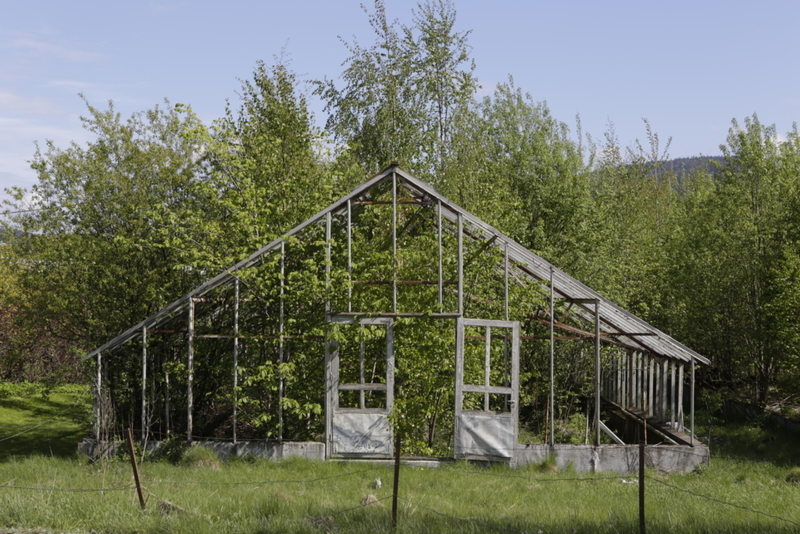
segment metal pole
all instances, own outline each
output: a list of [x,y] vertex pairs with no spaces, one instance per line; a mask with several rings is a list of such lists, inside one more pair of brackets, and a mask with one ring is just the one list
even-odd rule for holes
[[392,301],[392,305],[393,313],[397,314],[397,268],[398,264],[397,257],[397,180],[396,173],[392,172],[392,247],[393,269],[393,275],[392,288],[393,292]]
[[165,372],[165,383],[164,387],[165,399],[165,415],[166,435],[168,439],[171,434],[170,408],[169,403],[170,399],[169,394],[169,372]]
[[239,333],[239,308],[240,292],[239,281],[237,277],[234,282],[234,304],[233,343],[234,372],[233,375],[233,417],[232,421],[233,431],[233,443],[237,444],[237,420],[238,398],[238,367],[239,341],[238,337]]
[[[508,245],[507,240],[504,244],[504,318],[507,322],[509,319],[509,268]],[[504,387],[509,385],[508,366],[508,333],[507,329],[504,329],[504,366],[503,383]],[[508,396],[505,396],[506,400],[505,405],[505,410],[508,411]]]
[[126,436],[134,477],[136,487],[140,505],[143,510],[145,509],[145,501],[141,484],[139,471],[135,454],[131,429],[129,426],[126,430]]
[[485,349],[484,376],[484,387],[488,389],[484,393],[484,411],[489,411],[489,397],[488,388],[490,384],[491,349],[491,327],[486,326]]
[[98,447],[101,439],[102,419],[102,367],[101,352],[97,352],[96,386],[96,395],[95,418],[95,437]]
[[457,215],[457,241],[458,245],[457,256],[458,280],[458,314],[463,316],[463,217],[460,211]]
[[393,530],[397,525],[397,507],[399,482],[401,447],[401,432],[397,428],[395,444],[395,457],[394,474],[393,487],[392,510],[392,524]]
[[551,429],[554,429],[554,414],[555,410],[554,401],[554,269],[551,265],[550,270],[550,350],[549,373],[549,382],[550,426],[551,430],[550,434],[550,445],[554,447],[554,433]]
[[[284,347],[284,334],[285,322],[284,318],[285,294],[285,244],[282,240],[280,250],[280,291],[279,314],[279,366],[278,370],[279,394],[278,410],[279,428],[279,441],[283,441],[283,430],[284,426],[282,400],[284,395],[284,381],[282,375],[282,367],[285,358]],[[349,200],[348,202],[348,219],[349,217]],[[348,299],[348,310],[350,305],[350,299]],[[348,264],[349,262],[349,249],[348,251]],[[348,240],[348,249],[349,247],[349,238]],[[348,225],[348,233],[349,231],[349,223]]]
[[437,212],[438,216],[437,234],[438,248],[438,300],[440,312],[443,312],[443,260],[442,237],[442,204],[440,198],[438,201],[438,208]]
[[695,430],[694,426],[695,418],[695,363],[693,355],[691,358],[691,380],[690,389],[691,387],[690,396],[690,445],[694,446],[694,436]]
[[645,455],[646,433],[646,421],[643,421],[643,439],[640,440],[639,449],[639,518],[640,534],[645,534],[646,530],[645,517],[645,463],[646,459]]
[[147,423],[147,419],[146,415],[147,411],[146,395],[147,387],[146,389],[147,367],[147,327],[143,325],[142,330],[142,391],[141,410],[142,410],[141,417],[141,439],[143,446],[145,442],[147,433],[146,431]]
[[595,442],[598,447],[600,444],[600,422],[601,400],[600,390],[599,386],[600,370],[600,325],[599,298],[595,302],[595,386],[595,423],[596,431]]
[[326,215],[326,259],[325,272],[326,276],[325,299],[325,308],[326,314],[331,312],[330,296],[331,272],[331,214],[329,211]]
[[[359,383],[363,386],[365,382],[365,342],[362,338],[361,342],[360,340],[359,353],[360,358],[359,363]],[[359,406],[361,410],[365,409],[365,392],[363,388],[359,390]],[[360,325],[360,328],[363,334],[364,325]]]
[[[348,301],[347,308],[348,312],[352,312],[352,228],[351,201],[349,198],[347,201],[347,260],[348,282]],[[281,253],[283,259],[283,243]]]
[[188,373],[187,384],[187,439],[188,443],[192,443],[192,429],[193,422],[192,418],[193,404],[193,370],[194,348],[194,333],[195,329],[194,318],[194,300],[190,298],[188,312],[189,317],[188,334],[188,362],[187,369]]

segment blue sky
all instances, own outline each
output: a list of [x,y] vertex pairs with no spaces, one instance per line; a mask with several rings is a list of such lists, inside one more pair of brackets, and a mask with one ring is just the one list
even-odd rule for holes
[[[760,120],[786,133],[800,117],[800,1],[564,1],[455,0],[459,30],[468,30],[482,93],[490,94],[494,86],[512,74],[516,84],[538,101],[547,101],[555,117],[573,126],[576,114],[580,114],[584,131],[599,139],[611,121],[622,144],[645,138],[644,117],[663,141],[672,136],[671,157],[718,154],[732,120],[758,113]],[[241,79],[249,78],[258,59],[271,63],[284,47],[291,59],[291,67],[305,79],[339,76],[347,53],[338,36],[370,45],[373,36],[359,1],[134,1],[47,1],[5,2],[0,19],[0,190],[12,186],[31,187],[36,178],[28,163],[34,152],[34,142],[53,141],[60,147],[91,140],[79,121],[86,108],[77,93],[84,93],[91,104],[102,108],[109,99],[124,116],[164,101],[190,104],[206,124],[222,115],[227,98],[235,102]],[[389,16],[410,24],[415,1],[386,0]],[[311,102],[319,124],[325,123],[320,103]]]

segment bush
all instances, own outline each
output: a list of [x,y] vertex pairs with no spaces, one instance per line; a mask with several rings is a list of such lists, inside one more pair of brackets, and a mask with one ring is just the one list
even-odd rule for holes
[[212,450],[199,446],[192,446],[185,450],[178,465],[192,469],[201,469],[208,468],[217,471],[221,469],[220,461],[216,454]]
[[150,458],[155,461],[166,461],[174,465],[178,465],[181,461],[185,453],[189,448],[189,446],[185,440],[177,437],[173,437],[163,441],[153,453]]
[[791,469],[786,479],[786,481],[791,483],[800,484],[800,467],[794,467],[796,468]]

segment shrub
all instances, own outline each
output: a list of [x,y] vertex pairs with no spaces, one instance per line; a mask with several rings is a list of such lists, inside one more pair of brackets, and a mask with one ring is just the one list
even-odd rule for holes
[[180,460],[179,465],[192,469],[201,469],[208,468],[217,471],[221,469],[220,461],[217,455],[212,450],[199,446],[193,446],[186,449]]
[[786,481],[791,483],[800,484],[800,467],[796,467],[792,469],[791,469],[788,475],[787,476]]

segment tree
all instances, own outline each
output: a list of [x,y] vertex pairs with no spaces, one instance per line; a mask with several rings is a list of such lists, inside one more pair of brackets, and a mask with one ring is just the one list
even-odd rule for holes
[[414,25],[410,27],[388,20],[383,0],[376,0],[374,13],[369,14],[369,22],[376,36],[376,43],[367,48],[344,42],[351,54],[342,76],[346,85],[339,90],[331,79],[317,82],[317,92],[326,102],[326,109],[330,114],[327,125],[338,142],[343,144],[367,174],[376,172],[393,161],[399,162],[405,167],[426,180],[441,180],[452,140],[452,126],[459,110],[470,102],[478,85],[473,75],[474,65],[469,58],[468,32],[454,32],[456,13],[452,4],[445,0],[434,0],[418,5],[418,11],[414,13]]
[[755,402],[764,404],[784,369],[796,369],[798,331],[794,325],[798,307],[798,261],[797,207],[800,152],[796,130],[790,133],[787,141],[780,141],[773,126],[765,126],[754,116],[745,119],[743,127],[733,120],[726,145],[721,146],[724,159],[717,172],[694,180],[684,201],[685,217],[680,241],[675,250],[673,281],[686,338],[702,352],[712,357],[719,376],[730,383],[747,386]]
[[[189,108],[168,106],[134,114],[124,123],[110,102],[106,111],[87,104],[89,115],[83,119],[84,127],[97,137],[84,148],[74,144],[62,150],[49,141],[45,150],[37,149],[32,164],[40,181],[28,192],[17,188],[10,218],[11,242],[17,256],[29,266],[19,275],[24,294],[31,298],[32,322],[84,350],[96,347],[185,292],[198,280],[198,273],[187,267],[185,253],[175,243],[185,243],[195,231],[191,223],[198,218],[191,213],[204,203],[193,204],[199,146],[197,132],[204,129]],[[29,206],[24,203],[25,198],[33,198]]]

